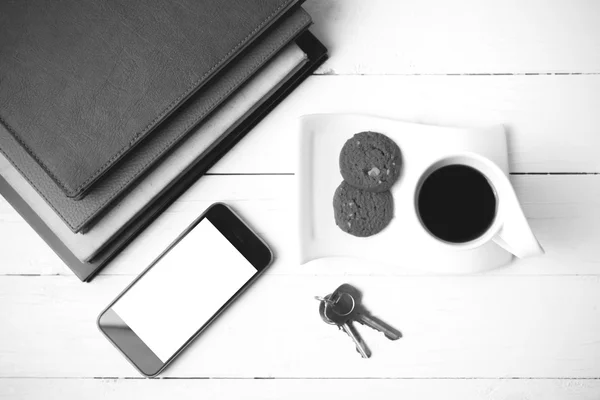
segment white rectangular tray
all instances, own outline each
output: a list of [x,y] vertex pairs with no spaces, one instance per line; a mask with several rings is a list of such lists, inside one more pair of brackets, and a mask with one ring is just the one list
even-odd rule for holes
[[[508,175],[508,160],[506,138],[503,126],[498,126],[482,129],[465,129],[431,126],[361,115],[339,114],[317,114],[305,116],[300,119],[299,140],[299,165],[297,176],[298,187],[297,204],[299,228],[299,259],[301,264],[323,257],[351,257],[404,268],[440,273],[470,273],[488,270],[506,264],[512,259],[512,255],[491,241],[473,250],[440,249],[431,245],[431,239],[422,227],[415,210],[415,195],[420,178],[430,166],[440,159],[457,154],[476,153],[494,162]],[[335,224],[333,209],[333,194],[342,180],[339,170],[339,154],[344,143],[356,133],[363,131],[375,131],[386,135],[396,142],[402,153],[402,168],[400,177],[391,190],[394,198],[394,217],[388,226],[380,233],[367,238],[355,237],[344,232]]]

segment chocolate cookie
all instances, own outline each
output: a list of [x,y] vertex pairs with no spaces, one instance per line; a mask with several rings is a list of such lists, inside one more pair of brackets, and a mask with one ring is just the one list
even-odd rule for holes
[[399,176],[401,165],[401,151],[394,141],[382,134],[374,132],[361,132],[356,134],[345,143],[341,151],[339,161],[340,171],[345,181],[357,188],[375,192],[382,192],[390,189]]
[[373,235],[384,229],[389,223],[393,216],[393,197],[389,191],[381,192],[371,192],[358,189],[343,181],[335,192],[333,200],[334,214],[336,223],[343,231],[355,236],[361,237],[365,237]]

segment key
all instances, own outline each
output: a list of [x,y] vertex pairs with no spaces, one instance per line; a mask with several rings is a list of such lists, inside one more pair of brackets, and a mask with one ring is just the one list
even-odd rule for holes
[[[330,305],[331,312],[327,314],[329,318],[335,321],[343,319],[354,321],[383,333],[389,340],[397,340],[402,336],[401,332],[384,322],[368,313],[362,305],[360,292],[355,288],[348,284],[343,284],[333,293],[338,295],[338,301]],[[333,317],[329,314],[338,314],[340,317]]]
[[[349,319],[336,313],[328,312],[330,308],[335,305],[336,306],[342,301],[347,301],[349,297],[343,296],[337,297],[335,291],[333,294],[325,296],[320,303],[319,310],[322,319],[327,323],[331,325],[337,325],[339,329],[343,330],[353,341],[355,343],[356,349],[363,358],[368,358],[371,356],[371,352],[362,338],[356,330]],[[331,315],[334,319],[330,319]]]

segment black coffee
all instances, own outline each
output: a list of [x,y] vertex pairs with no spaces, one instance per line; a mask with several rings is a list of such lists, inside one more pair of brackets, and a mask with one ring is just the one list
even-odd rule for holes
[[494,221],[496,210],[496,198],[494,190],[484,175],[472,167],[461,165],[449,165],[435,171],[425,179],[418,196],[418,211],[423,224],[433,235],[445,241],[455,243],[463,243],[476,239],[487,231]]

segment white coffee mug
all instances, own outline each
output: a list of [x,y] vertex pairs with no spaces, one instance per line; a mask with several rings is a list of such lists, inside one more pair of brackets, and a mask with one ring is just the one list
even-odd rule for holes
[[539,255],[545,252],[531,231],[509,179],[503,171],[494,163],[486,158],[474,153],[463,153],[445,157],[436,161],[429,166],[421,177],[415,193],[415,212],[419,215],[418,199],[420,190],[424,181],[436,170],[451,165],[464,165],[479,171],[486,178],[493,189],[496,197],[496,212],[494,220],[486,231],[475,239],[462,243],[447,242],[439,238],[430,232],[421,221],[422,228],[428,233],[429,238],[439,246],[460,250],[468,250],[476,248],[492,240],[501,247],[518,257],[522,258]]

